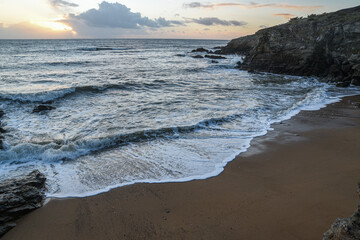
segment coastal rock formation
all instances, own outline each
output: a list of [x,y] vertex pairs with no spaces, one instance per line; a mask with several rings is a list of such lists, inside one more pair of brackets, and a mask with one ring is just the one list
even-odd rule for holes
[[297,18],[291,19],[288,23],[260,30],[253,35],[247,36],[232,40],[227,46],[217,52],[224,54],[239,54],[245,56],[244,61],[238,65],[240,69],[304,76],[311,76],[324,77],[328,80],[334,82],[342,82],[348,85],[351,83],[355,85],[360,85],[360,6],[342,10],[337,12],[318,15],[311,15],[306,18]]
[[0,237],[16,225],[14,221],[29,212],[42,206],[42,202],[44,197],[43,190],[44,192],[46,178],[43,174],[36,170],[32,172],[28,175],[17,179],[6,180],[0,183]]
[[[360,206],[359,204],[358,208],[352,216],[348,218],[341,219],[337,219],[332,225],[330,229],[326,232],[325,233],[323,237],[323,240],[359,240],[360,238]],[[359,195],[359,199],[360,197],[360,190],[358,191]],[[359,185],[359,190],[360,188],[360,183]]]
[[196,49],[195,49],[191,51],[192,53],[199,52],[204,52],[209,53],[210,51],[204,48],[198,48]]
[[205,55],[205,58],[216,59],[227,59],[225,57],[218,55]]
[[32,113],[36,113],[40,112],[45,111],[56,109],[55,107],[48,105],[41,105],[37,106],[34,108]]

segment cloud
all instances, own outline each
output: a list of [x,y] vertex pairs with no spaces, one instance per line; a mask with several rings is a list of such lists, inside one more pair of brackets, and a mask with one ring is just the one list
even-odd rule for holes
[[76,21],[82,21],[88,25],[92,27],[120,28],[127,29],[137,29],[141,27],[148,27],[152,28],[169,27],[176,25],[184,25],[184,23],[179,21],[175,21],[167,20],[164,18],[160,18],[152,20],[147,17],[144,17],[139,13],[132,12],[130,8],[128,8],[124,5],[119,3],[111,3],[104,1],[99,4],[99,8],[94,10],[94,8],[82,13],[77,15],[73,14],[68,14],[67,20],[70,24]]
[[172,20],[167,20],[164,18],[163,18],[159,17],[161,18],[155,19],[155,21],[158,25],[160,27],[170,27],[174,25],[184,25],[186,24],[180,21]]
[[41,38],[48,39],[53,39],[70,38],[74,37],[74,33],[71,31],[57,31],[26,22],[21,22],[23,23],[14,24],[6,26],[6,28],[4,24],[0,24],[0,39],[43,39]]
[[272,14],[275,16],[279,16],[284,17],[284,18],[289,20],[290,19],[296,17],[295,15],[287,13],[279,13],[277,14]]
[[49,0],[51,6],[55,8],[70,7],[78,7],[79,5],[74,3],[63,0]]
[[242,21],[238,21],[232,20],[233,21],[222,20],[218,18],[214,17],[206,17],[208,18],[191,19],[190,22],[194,22],[195,23],[207,26],[217,25],[228,26],[243,26],[247,25],[247,23]]
[[253,2],[248,3],[250,4],[236,3],[208,3],[206,4],[198,2],[193,2],[189,3],[184,3],[183,6],[185,8],[204,8],[213,9],[219,7],[238,7],[246,9],[265,8],[276,8],[293,9],[298,10],[313,11],[319,9],[324,8],[324,6],[318,6],[320,5],[314,6],[295,5],[283,4],[272,3],[264,4],[260,4]]

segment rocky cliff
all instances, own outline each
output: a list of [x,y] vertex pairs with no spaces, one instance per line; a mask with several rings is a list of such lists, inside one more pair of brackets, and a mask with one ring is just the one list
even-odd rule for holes
[[38,171],[34,171],[26,176],[21,177],[16,179],[6,180],[0,183],[0,237],[16,225],[14,221],[29,212],[33,210],[42,206],[43,197],[44,197],[43,191],[45,186],[45,181],[46,179],[44,175]]
[[239,63],[240,69],[304,76],[310,76],[325,77],[328,81],[341,82],[345,85],[352,83],[356,85],[360,85],[360,6],[342,10],[332,13],[327,13],[320,15],[311,15],[307,18],[294,18],[287,23],[269,28],[263,29],[253,35],[247,36],[232,40],[227,46],[221,49],[218,53],[225,54],[239,54],[245,56],[243,63]]

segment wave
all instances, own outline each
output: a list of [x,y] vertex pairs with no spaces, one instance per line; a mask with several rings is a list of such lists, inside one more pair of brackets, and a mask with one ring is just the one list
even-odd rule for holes
[[78,61],[68,62],[64,61],[60,61],[58,62],[50,62],[44,63],[44,65],[55,66],[80,66],[88,64],[89,64],[93,63],[89,61]]
[[[119,147],[131,144],[141,143],[158,140],[163,141],[169,141],[186,137],[193,133],[200,131],[227,131],[223,128],[224,124],[231,123],[237,121],[250,123],[254,126],[240,131],[243,138],[250,139],[256,136],[270,128],[270,124],[288,119],[296,114],[301,110],[315,110],[325,106],[329,102],[334,102],[334,98],[330,101],[326,97],[326,93],[329,86],[324,84],[322,87],[314,89],[305,94],[301,100],[296,102],[285,109],[270,117],[267,113],[265,118],[261,116],[267,111],[266,107],[261,106],[249,109],[243,112],[214,118],[205,119],[193,125],[168,127],[156,129],[149,129],[128,133],[120,133],[97,138],[85,139],[79,139],[78,136],[70,139],[62,140],[55,139],[47,142],[33,142],[21,143],[14,146],[8,146],[5,140],[5,150],[0,151],[0,159],[5,162],[16,163],[22,163],[37,160],[49,162],[64,161],[72,161],[82,156],[88,155],[92,153],[102,151],[116,147]],[[253,121],[254,119],[259,118],[259,126],[255,126]]]
[[162,83],[155,81],[151,83],[140,83],[130,82],[115,84],[108,84],[97,86],[84,86],[70,87],[53,90],[31,93],[8,93],[0,92],[0,100],[8,100],[20,102],[24,103],[35,102],[33,103],[41,102],[45,102],[54,101],[68,96],[73,94],[80,93],[86,93],[90,92],[95,93],[100,93],[110,89],[131,90],[148,88],[149,89],[157,89],[161,87]]
[[120,50],[131,50],[135,48],[120,48],[104,47],[83,47],[85,48],[80,48],[76,50],[85,51],[105,51]]
[[10,146],[5,143],[5,150],[0,152],[0,159],[5,162],[17,163],[21,163],[35,160],[55,162],[58,161],[70,161],[91,153],[100,151],[115,147],[126,146],[124,145],[157,140],[172,140],[180,137],[183,135],[195,132],[201,130],[217,130],[217,128],[211,129],[212,126],[218,126],[227,122],[233,121],[242,116],[242,114],[235,114],[233,115],[217,118],[206,119],[194,125],[172,127],[168,127],[157,129],[150,129],[124,134],[116,134],[98,138],[90,139],[79,139],[75,137],[71,139],[63,140],[56,139],[51,142],[33,142],[21,143],[14,146]]

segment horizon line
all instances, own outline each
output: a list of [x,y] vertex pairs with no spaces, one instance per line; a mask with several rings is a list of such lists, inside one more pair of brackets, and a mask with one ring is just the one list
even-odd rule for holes
[[0,40],[200,40],[219,41],[229,41],[233,39],[215,39],[207,38],[209,39],[203,38],[0,38]]

